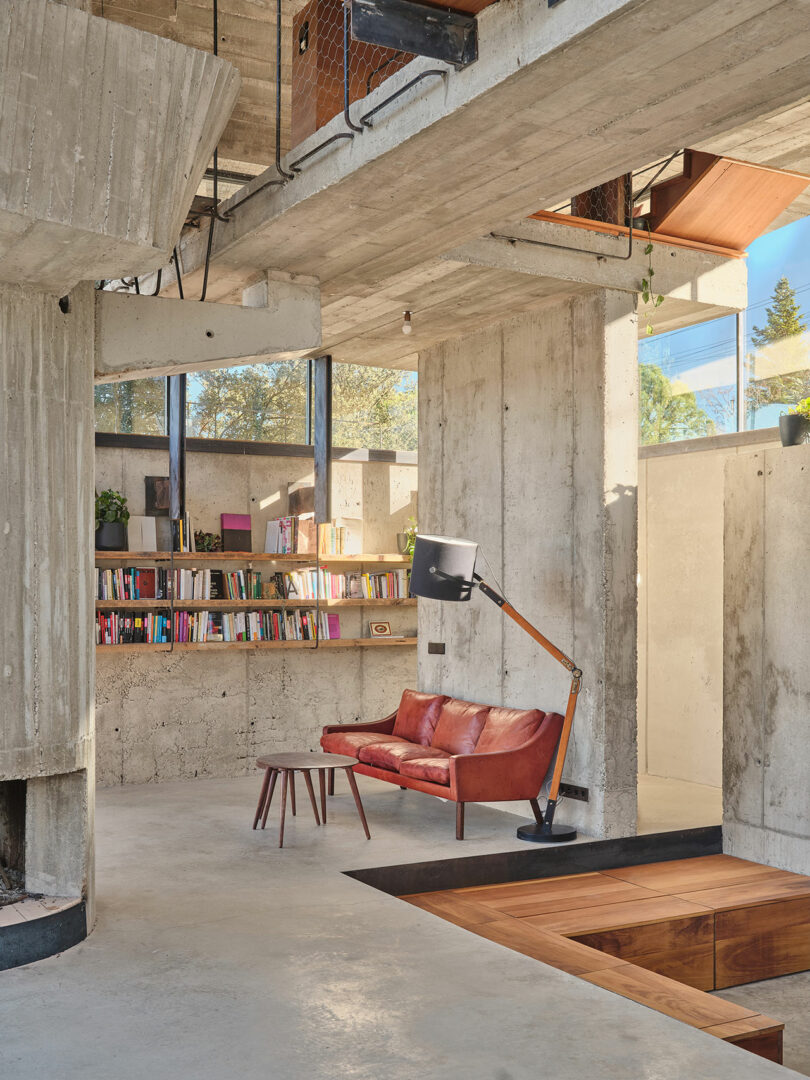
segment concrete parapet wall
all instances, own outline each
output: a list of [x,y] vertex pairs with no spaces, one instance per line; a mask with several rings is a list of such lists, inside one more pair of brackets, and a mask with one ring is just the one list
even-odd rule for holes
[[724,583],[724,844],[729,853],[802,873],[810,873],[810,743],[807,738],[810,721],[810,621],[805,610],[806,583],[810,578],[810,545],[807,526],[807,507],[810,500],[810,445],[769,449],[728,460],[725,476]]

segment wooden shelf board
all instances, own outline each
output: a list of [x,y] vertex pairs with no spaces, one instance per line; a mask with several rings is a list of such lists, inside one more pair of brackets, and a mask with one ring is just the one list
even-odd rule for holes
[[[121,652],[136,653],[159,653],[197,651],[288,649],[315,649],[316,643],[312,641],[287,640],[287,641],[179,643],[172,650],[170,644],[153,644],[139,643],[116,645],[96,645],[97,653]],[[395,646],[413,646],[418,641],[416,637],[384,638],[338,639],[322,640],[318,645],[318,649],[331,648],[348,648],[352,647],[371,648]]]
[[[257,610],[303,608],[313,610],[316,606],[316,601],[292,599],[285,600],[253,599],[241,600],[215,599],[201,600],[176,600],[174,605],[175,611],[220,610]],[[96,611],[133,611],[168,610],[171,605],[169,600],[148,598],[136,600],[95,600]],[[391,607],[402,606],[416,606],[417,598],[363,599],[322,599],[320,601],[320,608],[333,608],[379,606]]]
[[[173,558],[175,564],[186,563],[201,563],[244,562],[249,563],[264,562],[314,565],[317,561],[323,566],[334,564],[343,564],[372,563],[400,566],[409,566],[411,561],[410,557],[397,554],[318,555],[314,554],[273,554],[250,552],[175,552]],[[171,552],[95,551],[95,562],[123,562],[135,564],[139,562],[170,562],[173,556]]]

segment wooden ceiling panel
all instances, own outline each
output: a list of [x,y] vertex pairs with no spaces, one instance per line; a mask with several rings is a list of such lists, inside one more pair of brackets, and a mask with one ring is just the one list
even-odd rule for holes
[[810,185],[810,177],[726,158],[718,158],[701,173],[674,204],[653,215],[651,223],[653,231],[742,252]]

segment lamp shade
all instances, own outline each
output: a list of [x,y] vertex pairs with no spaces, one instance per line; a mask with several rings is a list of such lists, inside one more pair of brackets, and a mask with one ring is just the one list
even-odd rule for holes
[[478,547],[477,543],[467,540],[441,536],[417,535],[415,541],[410,586],[410,594],[445,601],[469,601],[474,583],[473,578]]

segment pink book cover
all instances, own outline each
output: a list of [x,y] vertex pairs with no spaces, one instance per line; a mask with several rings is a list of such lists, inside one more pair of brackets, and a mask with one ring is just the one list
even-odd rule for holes
[[329,640],[338,639],[341,637],[340,626],[340,620],[339,615],[333,614],[328,614],[327,617]]
[[243,514],[223,514],[221,516],[221,528],[224,530],[251,530],[251,516]]

